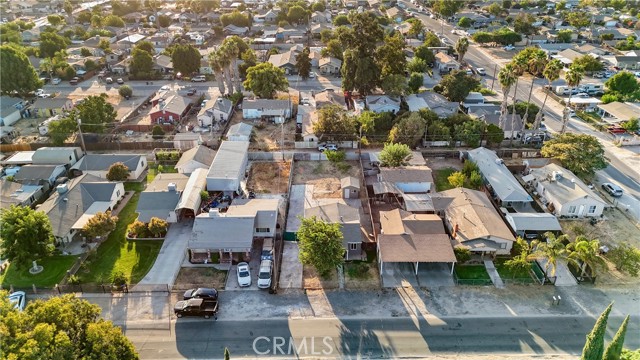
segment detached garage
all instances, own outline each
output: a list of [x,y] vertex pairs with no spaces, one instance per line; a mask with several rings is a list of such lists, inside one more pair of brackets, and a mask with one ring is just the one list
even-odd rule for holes
[[244,176],[248,162],[248,155],[249,141],[223,141],[215,157],[207,175],[206,183],[207,187],[207,191],[214,192],[222,192],[226,195],[233,195],[234,192],[238,192],[240,188],[240,183]]

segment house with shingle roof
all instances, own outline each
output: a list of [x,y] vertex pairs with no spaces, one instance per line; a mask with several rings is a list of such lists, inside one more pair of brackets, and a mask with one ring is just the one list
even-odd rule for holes
[[87,154],[71,167],[71,172],[77,174],[90,174],[95,177],[101,179],[105,179],[110,166],[121,161],[129,170],[129,175],[128,180],[137,180],[147,168],[146,155],[138,154]]
[[209,169],[215,157],[216,151],[209,148],[204,145],[199,145],[184,152],[175,167],[179,173],[186,174],[193,173],[197,168]]
[[293,74],[297,74],[297,70],[296,65],[297,64],[296,57],[299,54],[295,51],[291,50],[280,54],[274,54],[270,56],[268,61],[276,67],[284,70],[285,74],[288,75]]

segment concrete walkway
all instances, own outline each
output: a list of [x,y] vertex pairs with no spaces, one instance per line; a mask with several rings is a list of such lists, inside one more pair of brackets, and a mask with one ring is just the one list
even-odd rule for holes
[[[556,277],[555,286],[574,286],[578,285],[575,278],[568,268],[566,261],[559,260],[557,261],[555,275]],[[547,259],[536,260],[544,272],[547,265]],[[546,275],[550,277],[550,274]],[[551,271],[551,268],[548,269]]]
[[498,273],[492,260],[484,260],[484,264],[488,274],[490,277],[492,282],[496,288],[502,289],[505,287],[503,282]]
[[182,222],[176,223],[171,225],[168,231],[161,249],[152,268],[139,283],[140,285],[161,284],[173,285],[176,277],[180,269],[182,261],[186,253],[187,244],[192,232],[193,220],[183,220]]

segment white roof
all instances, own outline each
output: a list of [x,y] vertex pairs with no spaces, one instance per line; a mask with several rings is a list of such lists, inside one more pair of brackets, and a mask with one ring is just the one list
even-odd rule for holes
[[32,162],[32,158],[35,153],[35,151],[20,151],[15,153],[3,161],[3,164],[8,164],[6,165],[15,164],[19,165],[22,164],[31,164]]
[[200,192],[206,189],[206,178],[207,174],[206,169],[198,168],[191,174],[187,182],[179,202],[176,208],[179,209],[184,209],[182,208],[190,209],[196,212],[201,202]]
[[245,164],[243,160],[247,154],[249,145],[249,141],[223,141],[212,163],[208,173],[207,178],[216,179],[236,179],[240,178],[241,174],[245,169]]
[[507,201],[512,202],[531,202],[533,199],[507,168],[502,160],[498,157],[496,153],[483,147],[468,151],[469,159],[477,164],[483,176],[493,189],[496,194],[503,202]]
[[506,216],[506,220],[514,231],[560,231],[562,229],[557,219],[553,214],[545,213],[508,213]]
[[[538,182],[544,186],[545,192],[551,195],[558,201],[563,204],[588,196],[595,201],[605,204],[607,203],[574,174],[570,171],[554,163],[551,163],[543,167],[531,170],[531,174],[534,175]],[[560,178],[552,181],[554,172],[561,172]]]

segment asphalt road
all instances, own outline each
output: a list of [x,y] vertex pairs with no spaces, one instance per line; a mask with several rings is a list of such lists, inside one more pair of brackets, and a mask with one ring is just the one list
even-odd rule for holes
[[[129,330],[125,333],[134,343],[142,359],[206,359],[221,358],[225,347],[229,348],[233,358],[248,357],[320,358],[392,358],[437,355],[487,355],[506,356],[510,354],[529,355],[577,355],[581,353],[585,338],[595,322],[592,317],[538,317],[417,319],[413,318],[395,318],[378,320],[364,319],[341,320],[337,319],[223,321],[197,319],[180,319],[172,324],[172,330]],[[625,347],[640,348],[640,340],[637,335],[640,330],[638,318],[632,319],[627,332]],[[609,318],[609,340],[613,335],[623,319]]]

